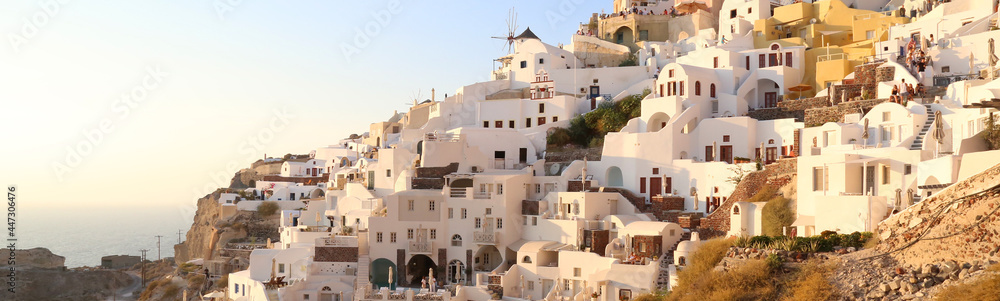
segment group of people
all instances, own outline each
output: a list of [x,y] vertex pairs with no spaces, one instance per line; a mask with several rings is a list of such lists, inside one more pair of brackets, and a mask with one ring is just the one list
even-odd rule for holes
[[[889,98],[890,102],[897,103],[903,105],[907,102],[913,100],[914,96],[923,97],[925,93],[925,88],[923,84],[919,82],[914,88],[914,85],[906,83],[905,79],[903,79],[900,85],[893,85],[892,93]],[[899,87],[902,86],[902,89]]]
[[950,2],[950,0],[925,0],[922,7],[912,6],[910,9],[908,15],[906,8],[901,6],[899,9],[899,15],[903,17],[909,17],[913,18],[922,16],[928,13],[942,3]]
[[906,67],[910,72],[918,75],[922,82],[926,67],[930,65],[931,61],[924,51],[929,46],[933,45],[933,35],[932,33],[926,43],[920,42],[919,45],[917,41],[919,38],[915,36],[911,38],[905,49],[906,50],[904,62]]
[[593,31],[589,29],[585,32],[582,29],[577,31],[577,35],[593,36]]
[[638,256],[635,252],[631,252],[624,262],[626,264],[642,264],[642,257]]
[[[634,14],[635,15],[657,15],[656,12],[650,9],[642,9],[634,6],[630,9],[624,10],[614,13],[610,14],[606,14],[602,13],[600,16],[601,20],[615,17],[620,17],[625,18],[625,16]],[[662,15],[678,16],[679,14],[674,7],[670,7],[663,10]]]

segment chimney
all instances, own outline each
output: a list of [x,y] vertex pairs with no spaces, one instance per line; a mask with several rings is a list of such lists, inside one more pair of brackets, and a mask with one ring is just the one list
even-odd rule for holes
[[431,97],[432,102],[436,101],[436,97],[435,90],[436,89],[432,88],[432,99]]

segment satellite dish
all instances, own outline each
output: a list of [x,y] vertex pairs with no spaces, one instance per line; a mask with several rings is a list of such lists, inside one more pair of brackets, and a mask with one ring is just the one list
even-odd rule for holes
[[817,23],[817,19],[816,18],[813,18],[810,20],[810,24],[815,24]]

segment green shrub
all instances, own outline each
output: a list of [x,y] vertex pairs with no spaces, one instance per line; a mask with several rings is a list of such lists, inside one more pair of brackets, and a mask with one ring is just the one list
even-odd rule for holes
[[547,140],[547,144],[553,146],[561,147],[566,145],[572,142],[568,129],[562,128],[553,128],[552,132],[548,135]]
[[262,217],[269,217],[275,214],[280,209],[278,203],[271,201],[266,201],[257,206],[257,213]]
[[782,266],[784,261],[783,260],[779,255],[775,254],[769,254],[766,259],[765,261],[767,265],[772,271],[776,271],[780,269]]
[[762,231],[764,235],[783,235],[783,228],[790,226],[795,222],[796,214],[791,207],[791,200],[780,196],[777,196],[770,199],[764,206],[762,212]]

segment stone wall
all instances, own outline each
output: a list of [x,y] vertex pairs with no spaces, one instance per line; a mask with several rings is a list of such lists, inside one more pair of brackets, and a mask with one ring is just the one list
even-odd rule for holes
[[805,112],[805,123],[806,127],[820,126],[828,122],[841,122],[845,114],[858,113],[865,114],[873,107],[889,100],[887,99],[872,99],[870,100],[859,100],[840,103],[831,107],[807,109]]
[[793,158],[786,158],[765,166],[764,170],[752,172],[745,177],[737,186],[732,194],[714,211],[704,218],[700,220],[699,234],[705,239],[711,237],[725,234],[730,229],[730,218],[729,213],[734,203],[749,200],[760,190],[767,186],[778,188],[791,183],[791,178],[797,173],[796,166],[797,159]]
[[539,205],[540,201],[536,201],[522,200],[521,214],[524,215],[539,215]]
[[443,167],[420,167],[416,168],[416,172],[415,177],[420,178],[442,178],[446,175],[457,172],[459,165],[458,163],[452,163]]
[[875,75],[875,82],[881,82],[892,81],[894,78],[895,70],[895,66],[886,66],[877,68]]
[[358,260],[358,247],[315,247],[315,261],[320,262],[341,262],[356,263]]
[[411,189],[431,189],[438,190],[442,189],[445,185],[445,180],[442,178],[411,178]]
[[828,107],[830,104],[827,97],[813,97],[813,98],[786,100],[779,102],[777,108],[756,109],[752,111],[748,112],[748,116],[758,120],[773,120],[778,119],[793,118],[799,121],[803,121],[805,117],[805,109]]

